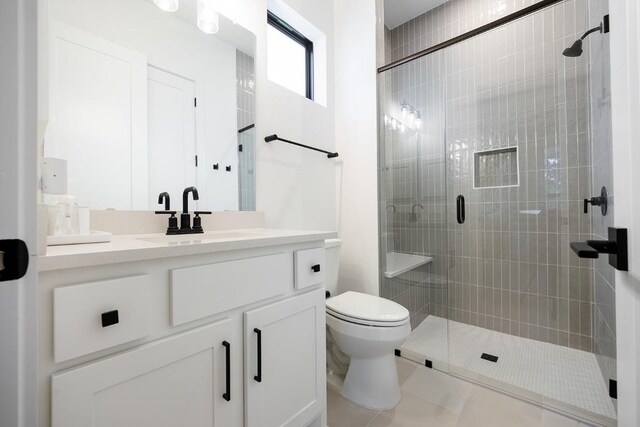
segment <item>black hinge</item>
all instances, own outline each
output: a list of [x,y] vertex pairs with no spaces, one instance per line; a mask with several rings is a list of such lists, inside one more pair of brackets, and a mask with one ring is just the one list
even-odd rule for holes
[[198,167],[198,155],[195,155],[195,166]]
[[433,362],[431,360],[425,359],[424,363],[425,367],[433,369]]
[[243,145],[241,144],[240,143],[238,147],[239,151],[239,152],[243,152]]
[[617,381],[612,379],[610,379],[609,382],[609,394],[611,398],[616,399],[617,399]]
[[399,349],[395,349],[394,352],[395,356],[400,357],[401,357],[401,350]]
[[194,107],[197,107],[197,98],[194,98]]

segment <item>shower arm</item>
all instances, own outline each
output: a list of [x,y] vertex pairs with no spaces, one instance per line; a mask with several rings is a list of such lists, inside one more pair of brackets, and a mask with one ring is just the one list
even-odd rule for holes
[[580,40],[584,40],[588,35],[597,31],[598,32],[602,32],[603,30],[603,26],[601,22],[598,26],[586,31],[580,39]]

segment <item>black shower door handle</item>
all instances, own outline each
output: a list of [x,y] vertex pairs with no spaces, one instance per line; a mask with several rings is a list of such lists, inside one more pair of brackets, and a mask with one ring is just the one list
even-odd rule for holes
[[463,195],[459,195],[457,197],[456,204],[456,208],[457,222],[462,225],[465,221],[465,199]]

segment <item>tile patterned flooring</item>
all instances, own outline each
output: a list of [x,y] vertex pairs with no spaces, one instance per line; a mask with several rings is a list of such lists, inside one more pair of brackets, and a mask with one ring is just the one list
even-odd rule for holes
[[352,403],[341,397],[339,393],[329,386],[328,392],[328,427],[405,427],[422,426],[455,427],[580,427],[589,425],[490,389],[480,386],[401,358],[397,358],[399,380],[401,385],[402,400],[394,409],[386,411],[376,411],[363,408]]
[[[403,356],[420,363],[426,358],[432,360],[435,368],[475,380],[563,411],[571,413],[604,425],[615,425],[616,412],[594,354],[570,348],[519,337],[429,315],[412,333],[402,347]],[[499,357],[497,364],[482,360],[480,355],[485,352]]]

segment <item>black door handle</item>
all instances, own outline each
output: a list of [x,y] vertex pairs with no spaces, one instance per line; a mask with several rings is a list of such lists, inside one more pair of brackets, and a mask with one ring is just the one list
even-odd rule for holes
[[321,265],[319,264],[315,264],[317,265],[313,265],[311,268],[314,273],[317,273],[321,271]]
[[254,380],[259,383],[262,382],[262,332],[259,328],[254,328],[254,331],[257,335],[257,375],[254,376]]
[[113,310],[101,314],[101,317],[102,327],[107,327],[119,323],[119,315],[118,310]]
[[465,221],[465,199],[463,195],[458,195],[456,201],[456,208],[457,222],[462,225]]
[[231,347],[229,342],[223,341],[222,345],[226,348],[226,357],[225,355],[226,362],[226,371],[225,375],[226,381],[226,391],[223,395],[223,397],[227,402],[231,400]]
[[17,239],[10,239],[6,240],[0,240],[0,282],[7,281],[17,280],[21,278],[26,274],[29,264],[29,254],[26,243],[24,241]]

